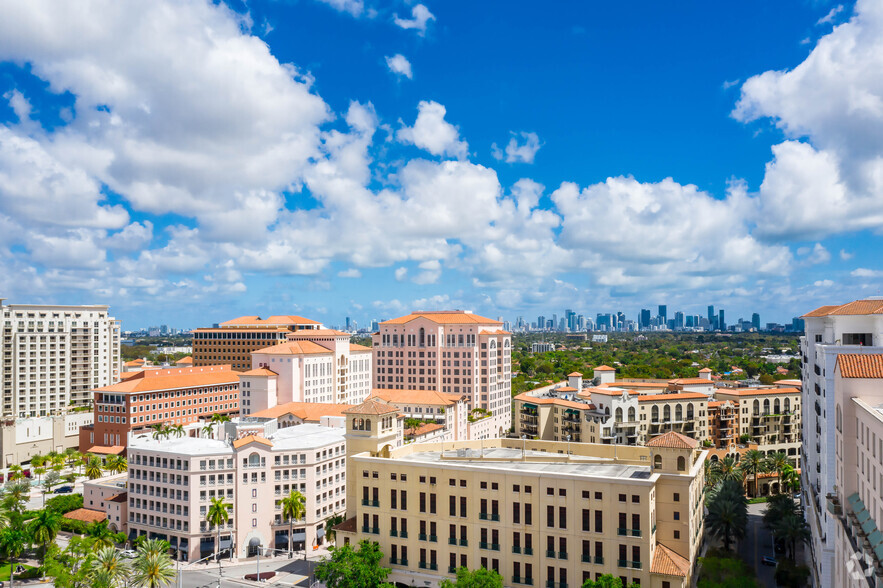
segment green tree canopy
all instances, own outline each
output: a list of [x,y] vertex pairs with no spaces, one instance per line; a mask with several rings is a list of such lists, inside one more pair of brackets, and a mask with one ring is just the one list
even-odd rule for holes
[[472,571],[465,567],[459,567],[456,572],[456,580],[452,581],[447,579],[440,583],[441,588],[503,588],[503,578],[497,571],[482,568]]
[[378,544],[367,540],[361,540],[357,549],[353,549],[350,544],[331,548],[331,556],[318,564],[315,570],[316,578],[322,582],[329,588],[392,588],[392,585],[385,581],[391,570],[380,566],[383,555]]

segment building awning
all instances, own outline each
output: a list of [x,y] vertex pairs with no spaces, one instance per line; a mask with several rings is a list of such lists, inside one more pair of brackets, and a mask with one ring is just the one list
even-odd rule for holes
[[201,549],[205,549],[206,547],[211,548],[213,548],[215,540],[214,537],[202,537],[200,541],[200,543]]
[[862,530],[866,536],[868,536],[877,530],[876,525],[873,519],[870,518],[861,525]]
[[524,403],[523,406],[525,408],[533,409],[537,409],[538,408],[536,404]]
[[231,547],[232,547],[232,538],[230,537],[225,537],[227,538],[222,537],[220,541],[220,547],[221,549],[225,549]]
[[178,537],[176,536],[171,536],[169,539],[169,544],[172,549],[176,549],[178,544]]
[[317,531],[317,537],[320,538],[324,537],[325,535],[325,531],[324,526],[323,528],[319,528]]
[[298,541],[303,542],[306,540],[306,535],[305,531],[295,531],[293,534],[293,541],[298,542]]

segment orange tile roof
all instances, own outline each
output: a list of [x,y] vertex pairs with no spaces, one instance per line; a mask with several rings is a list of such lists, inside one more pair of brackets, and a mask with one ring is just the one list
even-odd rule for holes
[[166,370],[149,370],[138,372],[116,384],[96,389],[93,391],[105,393],[135,393],[229,384],[238,384],[238,372],[233,372],[230,365],[181,368],[174,368]]
[[564,387],[557,388],[554,390],[561,392],[575,392],[579,391],[576,388],[568,386],[562,386]]
[[668,381],[658,382],[634,382],[622,380],[618,380],[612,383],[605,383],[600,385],[603,387],[617,387],[630,389],[635,388],[666,389],[668,385]]
[[110,502],[114,502],[123,503],[127,502],[127,492],[122,492],[106,499],[106,501]]
[[251,353],[259,354],[282,355],[301,355],[332,354],[331,350],[315,342],[303,340],[297,341],[289,341],[268,347],[256,350]]
[[606,365],[601,365],[599,366],[594,368],[594,371],[616,371],[614,370],[616,369]]
[[421,436],[443,429],[444,425],[437,423],[423,423],[420,427],[416,428],[410,428],[405,430],[404,434],[410,436]]
[[588,404],[556,398],[545,398],[529,396],[528,393],[523,393],[516,396],[514,399],[524,402],[541,405],[545,405],[547,404],[561,406],[567,408],[572,408],[582,410],[591,410],[595,408],[595,405]]
[[871,378],[876,379],[883,378],[883,355],[877,354],[840,354],[837,359],[837,365],[839,368],[841,376],[845,378]]
[[128,367],[133,367],[140,366],[146,363],[144,359],[136,359],[125,363],[124,365]]
[[193,359],[191,356],[187,356],[176,361],[175,364],[178,365],[182,365],[186,364],[191,365],[193,364]]
[[479,324],[502,325],[501,322],[464,311],[417,311],[405,316],[385,321],[379,324],[387,325],[405,324],[418,318],[425,318],[433,322],[440,324]]
[[465,395],[449,393],[445,393],[434,390],[410,390],[388,389],[372,389],[368,398],[378,398],[389,403],[400,404],[430,405],[441,406],[452,406],[463,399]]
[[867,299],[863,300],[858,300],[841,305],[833,305],[823,306],[802,316],[805,317],[819,317],[837,315],[862,315],[883,314],[883,299]]
[[322,324],[316,321],[295,315],[273,315],[263,319],[256,315],[244,316],[220,323],[223,326],[250,325],[272,326],[281,325],[315,325]]
[[107,519],[107,515],[105,512],[97,510],[85,508],[79,508],[64,514],[63,516],[68,519],[75,520],[87,523],[96,523]]
[[124,452],[126,448],[125,446],[105,446],[95,445],[90,448],[86,453],[92,453],[98,455],[118,455]]
[[370,398],[359,405],[347,409],[342,412],[345,414],[357,414],[380,415],[391,413],[398,413],[398,409],[394,406],[383,400],[376,398]]
[[568,377],[580,377],[584,374],[575,371],[568,374]]
[[255,442],[271,447],[273,446],[272,442],[268,440],[261,436],[252,434],[251,435],[247,435],[239,439],[233,440],[233,447],[237,449],[253,442]]
[[709,399],[708,395],[697,392],[679,392],[681,393],[659,394],[649,394],[641,395],[637,398],[639,402],[666,401],[691,400],[707,400]]
[[240,372],[239,375],[242,376],[277,376],[279,374],[267,368],[262,367],[249,370],[245,372]]
[[712,373],[712,371],[711,369],[706,367],[707,368],[700,369],[698,373]]
[[680,433],[673,431],[668,432],[654,437],[646,443],[646,446],[653,447],[658,447],[684,449],[693,449],[699,446],[699,441],[686,436]]
[[792,395],[802,393],[797,388],[764,388],[742,389],[731,389],[721,388],[716,390],[717,395],[753,396],[758,395],[781,394],[787,394]]
[[334,530],[346,533],[355,533],[357,530],[357,521],[355,516],[354,516],[332,527]]
[[260,411],[250,414],[249,417],[266,418],[278,418],[289,413],[305,422],[319,422],[321,417],[334,417],[343,416],[343,411],[356,405],[348,404],[314,403],[307,402],[292,402],[282,404]]
[[350,343],[350,353],[357,352],[373,352],[371,347]]
[[312,337],[327,337],[331,336],[336,337],[351,337],[352,335],[346,332],[332,329],[305,329],[289,333],[287,338],[290,340],[308,339]]
[[702,378],[682,378],[676,379],[670,381],[671,384],[680,385],[713,385],[713,381]]
[[683,557],[661,543],[657,543],[650,570],[651,574],[658,574],[672,576],[686,577],[689,573],[691,567],[689,560]]

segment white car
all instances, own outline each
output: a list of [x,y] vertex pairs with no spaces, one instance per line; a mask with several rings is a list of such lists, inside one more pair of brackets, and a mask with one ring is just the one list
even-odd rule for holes
[[123,557],[132,559],[136,557],[137,556],[137,552],[133,550],[125,550],[121,553]]

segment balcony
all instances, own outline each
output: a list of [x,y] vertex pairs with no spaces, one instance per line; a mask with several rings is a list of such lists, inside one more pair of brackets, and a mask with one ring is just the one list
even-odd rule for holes
[[593,562],[595,564],[599,565],[603,565],[604,563],[604,558],[601,556],[595,556]]
[[530,585],[531,587],[533,584],[533,579],[528,577],[512,576],[512,582],[516,584]]
[[620,536],[642,537],[641,529],[636,529],[618,528],[616,533]]
[[545,553],[546,557],[549,558],[555,558],[556,556],[556,552],[553,550],[546,550]]
[[374,500],[362,499],[362,505],[364,506],[379,507],[379,500]]
[[499,514],[491,513],[479,513],[479,518],[482,520],[500,521],[500,516]]
[[422,541],[426,541],[428,536],[427,535],[426,533],[419,533],[418,536],[418,540]]
[[565,582],[555,582],[551,580],[547,580],[546,585],[547,588],[567,588],[568,584]]
[[564,560],[568,559],[568,553],[566,552],[558,552],[558,559],[560,559]]
[[380,532],[378,527],[372,527],[362,525],[362,533],[379,534],[379,531]]
[[448,544],[453,545],[457,545],[457,541],[456,537],[450,537],[448,541]]
[[642,569],[642,562],[638,561],[622,560],[617,560],[617,565],[622,568],[637,569]]
[[826,497],[827,510],[833,515],[839,516],[843,514],[843,510],[839,498],[836,494],[827,494]]

